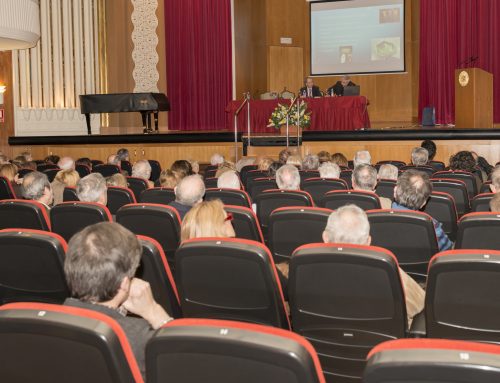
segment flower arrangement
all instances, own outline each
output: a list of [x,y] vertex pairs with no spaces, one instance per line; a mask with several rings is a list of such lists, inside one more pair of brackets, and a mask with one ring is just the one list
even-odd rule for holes
[[[300,125],[301,128],[309,128],[311,124],[311,113],[308,109],[308,105],[305,101],[301,100],[300,102],[294,104],[289,114],[289,125]],[[290,107],[279,103],[273,112],[270,117],[268,127],[274,127],[277,129],[286,124],[286,119],[288,108]]]

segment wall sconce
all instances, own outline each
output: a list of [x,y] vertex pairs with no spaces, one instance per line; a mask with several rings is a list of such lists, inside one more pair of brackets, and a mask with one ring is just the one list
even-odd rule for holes
[[4,93],[6,90],[6,86],[4,85],[0,85],[0,105],[3,105],[4,103]]

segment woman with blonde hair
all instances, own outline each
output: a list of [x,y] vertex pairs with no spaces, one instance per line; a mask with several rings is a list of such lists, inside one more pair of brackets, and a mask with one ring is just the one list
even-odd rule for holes
[[272,158],[266,157],[262,157],[264,158],[259,159],[258,164],[258,170],[261,171],[268,171],[271,165],[274,161]]
[[224,161],[221,165],[220,163],[218,169],[216,172],[215,177],[217,178],[224,173],[228,171],[236,171],[236,168],[234,163],[229,161]]
[[225,211],[223,203],[220,200],[216,199],[214,200],[201,202],[193,207],[191,209],[185,216],[182,222],[181,231],[181,241],[196,238],[208,238],[217,237],[226,238],[235,237],[235,232],[231,222],[233,216]]
[[128,184],[127,179],[123,174],[119,173],[116,173],[106,178],[106,185],[109,186],[119,187],[128,188]]
[[348,167],[348,161],[346,157],[341,153],[336,153],[331,156],[331,162],[336,163],[338,166],[346,168]]
[[302,165],[302,158],[298,155],[290,155],[287,160],[286,165],[291,165],[295,166],[299,169],[301,169]]
[[168,188],[172,189],[176,187],[178,182],[178,180],[174,172],[169,169],[164,169],[160,174],[159,183],[160,181],[160,186],[164,188]]
[[65,187],[75,187],[80,179],[79,173],[74,170],[60,170],[56,175],[53,182],[51,184],[54,200],[54,206],[63,202],[63,195]]
[[22,179],[19,178],[18,172],[18,168],[16,165],[9,163],[0,165],[0,176],[6,178],[10,183],[15,194],[17,198],[22,198],[22,191],[21,187]]

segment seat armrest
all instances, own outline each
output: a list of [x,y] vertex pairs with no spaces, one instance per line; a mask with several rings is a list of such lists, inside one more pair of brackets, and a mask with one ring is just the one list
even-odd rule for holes
[[425,310],[423,310],[423,311],[416,315],[413,319],[411,327],[409,331],[409,337],[412,338],[425,338],[426,336],[426,327],[425,314]]

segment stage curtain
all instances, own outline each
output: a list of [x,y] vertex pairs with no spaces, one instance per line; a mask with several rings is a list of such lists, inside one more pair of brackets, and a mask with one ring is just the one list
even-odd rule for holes
[[225,128],[225,107],[232,98],[232,57],[231,4],[230,0],[205,1],[195,0],[165,0],[165,13],[167,60],[167,82],[168,94],[171,104],[171,110],[169,114],[169,130],[220,130]]
[[[454,123],[455,117],[454,73],[456,68],[473,67],[479,67],[494,74],[494,122],[500,122],[500,22],[500,5],[498,0],[421,0],[420,11],[420,68],[419,115],[421,119],[422,108],[433,105],[436,109],[436,122],[442,124]],[[473,62],[467,63],[468,59],[478,57]]]

